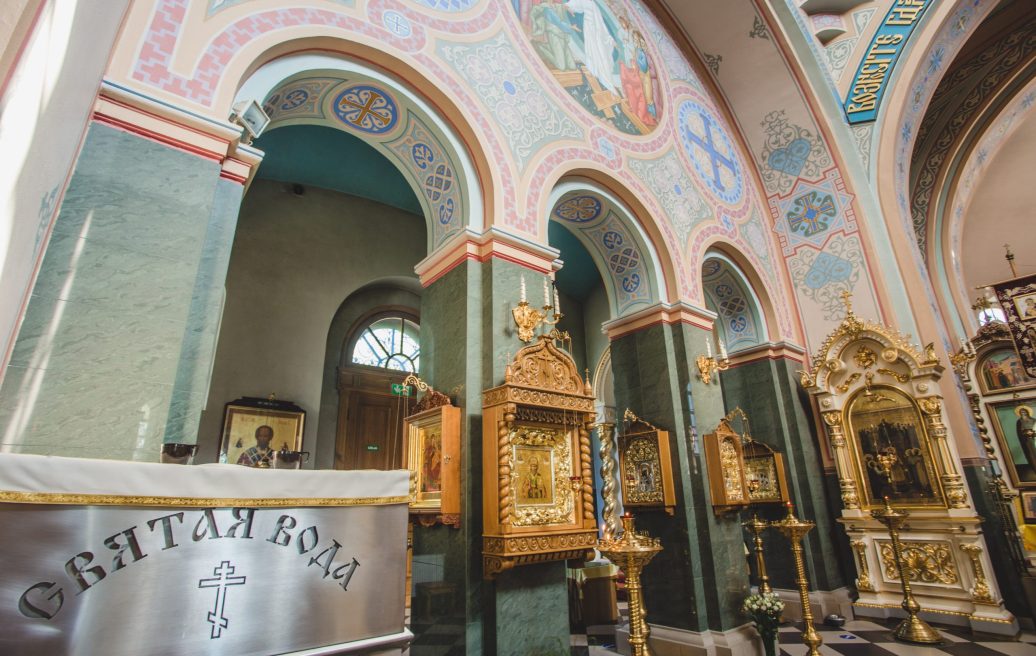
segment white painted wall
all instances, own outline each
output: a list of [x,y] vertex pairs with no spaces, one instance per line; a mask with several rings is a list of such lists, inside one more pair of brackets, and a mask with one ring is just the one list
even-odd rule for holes
[[307,411],[303,448],[315,453],[328,331],[338,309],[349,295],[369,282],[387,278],[416,278],[412,268],[426,253],[424,218],[376,202],[316,188],[306,188],[303,196],[295,196],[285,183],[259,180],[253,183],[243,202],[226,281],[226,301],[207,407],[200,424],[198,462],[216,460],[224,404],[242,396],[265,397],[272,393],[279,399],[296,402]]

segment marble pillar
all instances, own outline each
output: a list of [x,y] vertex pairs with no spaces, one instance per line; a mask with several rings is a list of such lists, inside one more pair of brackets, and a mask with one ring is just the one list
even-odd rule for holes
[[462,409],[462,515],[460,528],[414,526],[414,579],[424,575],[452,584],[457,597],[446,619],[441,608],[429,609],[418,594],[413,603],[412,624],[418,637],[410,651],[414,656],[442,653],[442,645],[423,644],[420,635],[425,626],[445,622],[464,625],[464,637],[453,644],[453,653],[476,654],[568,654],[569,641],[567,588],[563,561],[515,568],[488,582],[482,579],[481,391],[502,383],[506,363],[523,345],[516,336],[510,309],[518,302],[520,278],[523,274],[530,290],[540,290],[542,275],[503,259],[491,258],[484,262],[464,261],[426,287],[421,304],[422,377],[436,389],[449,394]]
[[[612,340],[611,349],[617,409],[629,408],[647,420],[669,432],[677,503],[674,517],[659,511],[635,511],[637,527],[660,539],[665,550],[644,570],[643,580],[649,623],[694,632],[725,631],[746,623],[739,607],[749,588],[748,572],[738,515],[717,518],[712,508],[700,435],[715,428],[725,413],[720,388],[717,384],[706,385],[697,377],[693,359],[706,351],[706,341],[712,334],[690,323],[655,323]],[[693,436],[691,425],[696,423],[698,436]]]
[[50,237],[0,390],[0,448],[13,452],[120,459],[157,460],[162,441],[194,441],[185,424],[196,419],[212,356],[211,340],[218,320],[217,286],[221,287],[240,194],[220,178],[220,164],[96,122],[91,125]]
[[[816,522],[817,527],[807,535],[804,545],[808,576],[813,589],[831,591],[845,586],[853,571],[844,572],[839,563],[853,563],[847,542],[841,554],[837,538],[845,532],[837,525],[826,495],[823,467],[814,426],[810,418],[809,403],[800,386],[795,371],[802,368],[801,362],[784,358],[775,359],[764,355],[758,359],[736,365],[721,374],[723,397],[727,408],[741,407],[748,415],[753,438],[783,454],[791,497],[798,517]],[[795,589],[794,567],[789,550],[784,547],[783,539],[772,533],[765,536],[768,544],[767,554],[771,584],[776,588]],[[786,513],[778,507],[760,514],[765,519],[780,519]]]

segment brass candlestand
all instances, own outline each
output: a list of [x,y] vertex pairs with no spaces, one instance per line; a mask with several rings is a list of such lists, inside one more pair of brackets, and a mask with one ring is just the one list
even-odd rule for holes
[[761,534],[769,525],[767,522],[758,518],[757,514],[754,514],[752,520],[744,522],[743,526],[749,530],[753,535],[754,548],[759,579],[759,594],[765,594],[772,592],[765,564]]
[[626,575],[626,586],[629,599],[630,625],[630,644],[633,656],[652,656],[648,645],[649,629],[645,620],[646,612],[642,597],[640,574],[644,566],[662,550],[659,540],[643,534],[635,534],[633,516],[627,513],[622,516],[623,533],[620,539],[602,539],[598,546],[602,555],[624,571]]
[[913,596],[909,582],[909,570],[905,571],[902,562],[902,548],[899,538],[899,530],[909,515],[907,511],[892,509],[887,495],[884,499],[884,508],[871,511],[872,516],[888,528],[891,540],[895,564],[901,581],[904,597],[901,606],[908,615],[893,632],[896,638],[903,641],[922,644],[934,644],[942,642],[941,634],[917,616],[921,608]]
[[804,628],[802,635],[803,642],[808,648],[808,656],[820,656],[819,647],[822,643],[822,638],[813,626],[813,619],[809,597],[809,583],[807,578],[803,556],[802,540],[807,533],[814,528],[815,523],[798,519],[794,516],[792,505],[787,503],[788,513],[784,519],[772,522],[772,526],[782,533],[789,541],[791,545],[797,573],[796,582],[798,586],[802,608]]

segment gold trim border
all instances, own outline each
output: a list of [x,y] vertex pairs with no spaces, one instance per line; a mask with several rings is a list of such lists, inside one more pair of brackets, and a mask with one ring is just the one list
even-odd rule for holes
[[[1012,621],[1003,619],[980,616],[966,612],[927,608],[922,608],[922,612],[965,617],[973,621],[1008,624],[1012,624]],[[853,606],[857,606],[882,609],[900,609],[902,605],[896,604],[880,604],[861,602],[857,601],[852,603]]]
[[49,505],[108,505],[133,506],[213,507],[325,507],[370,506],[408,504],[409,496],[340,498],[226,498],[192,497],[142,496],[33,492],[23,492],[0,490],[0,503],[19,503]]

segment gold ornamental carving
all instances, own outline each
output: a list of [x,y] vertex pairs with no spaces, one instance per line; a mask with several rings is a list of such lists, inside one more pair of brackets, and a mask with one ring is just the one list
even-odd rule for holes
[[982,549],[980,545],[973,543],[961,545],[960,548],[970,559],[974,573],[975,581],[974,586],[971,591],[973,601],[977,603],[994,604],[996,603],[991,593],[988,582],[985,577],[984,569],[981,560]]
[[870,574],[866,555],[867,543],[863,540],[858,539],[851,542],[851,546],[857,558],[857,565],[859,575],[855,582],[858,590],[874,592],[875,588],[870,578]]
[[720,444],[720,460],[724,487],[726,491],[727,499],[735,502],[745,500],[745,490],[743,484],[744,476],[740,457],[731,437],[723,438]]
[[[923,352],[910,342],[909,338],[888,326],[862,320],[854,314],[849,292],[843,292],[842,297],[846,310],[846,316],[838,327],[828,335],[812,359],[810,370],[800,370],[800,382],[805,389],[817,386],[821,376],[841,370],[844,366],[839,357],[842,344],[854,341],[864,333],[870,333],[882,346],[881,358],[890,364],[905,355],[922,366],[938,366],[938,360],[928,348]],[[868,347],[869,355],[859,356],[862,362],[870,362],[874,354]]]
[[592,396],[589,383],[581,380],[576,370],[565,360],[570,358],[556,347],[553,340],[548,338],[542,338],[535,344],[521,349],[505,373],[505,383],[521,386],[570,394],[584,394]]
[[[938,584],[950,586],[959,586],[960,578],[952,554],[952,548],[949,542],[915,542],[909,541],[903,543],[902,550],[903,567],[909,582],[927,584]],[[892,543],[886,541],[877,541],[886,580],[895,581],[899,580]]]
[[885,368],[877,368],[877,373],[886,375],[894,379],[900,383],[905,383],[912,379],[909,374],[901,374],[889,369]]
[[857,366],[863,369],[870,369],[876,362],[876,355],[874,351],[866,346],[860,346],[857,350],[853,357],[853,359]]

